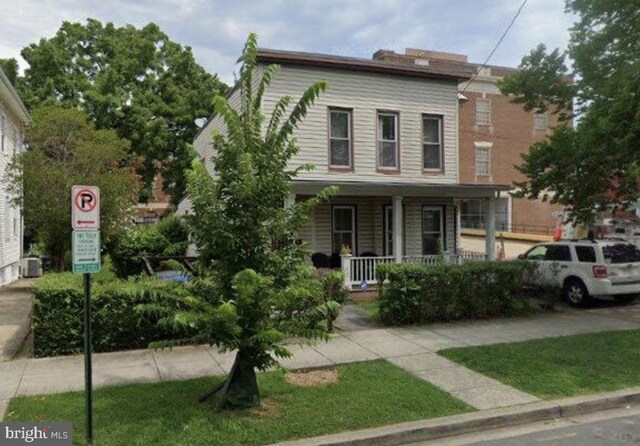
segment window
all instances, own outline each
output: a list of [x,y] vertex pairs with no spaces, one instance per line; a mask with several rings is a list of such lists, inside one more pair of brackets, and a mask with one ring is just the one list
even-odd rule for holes
[[329,128],[329,153],[330,158],[329,163],[330,167],[347,168],[352,168],[351,150],[352,146],[351,124],[352,114],[351,110],[339,109],[329,109],[329,116],[330,123]]
[[571,261],[571,255],[569,246],[565,245],[548,245],[546,254],[544,260],[551,261]]
[[537,113],[535,114],[534,115],[534,129],[537,130],[546,130],[548,126],[548,121],[547,114],[545,113]]
[[4,115],[0,116],[0,148],[4,153],[5,149],[6,129],[6,117],[7,116]]
[[332,224],[333,230],[332,238],[333,248],[333,252],[339,253],[342,246],[347,246],[355,255],[355,206],[333,206],[333,220]]
[[484,146],[476,146],[476,175],[490,175],[490,147]]
[[595,249],[590,246],[575,246],[576,253],[578,258],[579,262],[590,263],[596,263],[596,256]]
[[378,115],[377,132],[378,168],[396,170],[398,169],[398,113],[384,113],[380,112]]
[[442,136],[442,116],[423,115],[422,121],[423,133],[422,131],[423,154],[423,169],[432,170],[442,170],[442,155],[443,151]]
[[[486,203],[482,200],[477,199],[475,200],[462,200],[460,203],[460,218],[461,228],[472,229],[484,229],[487,209]],[[509,218],[509,198],[506,197],[496,198],[495,218],[496,230],[503,231],[510,231]]]
[[422,211],[422,233],[423,255],[429,255],[438,254],[440,248],[444,249],[444,241],[443,237],[444,233],[444,210],[442,207],[430,206],[423,206]]
[[614,244],[616,245],[603,246],[602,251],[606,263],[618,264],[619,263],[631,263],[640,262],[640,251],[634,244]]
[[476,99],[476,125],[490,125],[491,121],[491,105],[489,99]]
[[528,260],[545,260],[545,259],[547,255],[547,247],[546,245],[542,245],[540,246],[534,247],[525,254],[525,258]]
[[18,139],[19,141],[18,129],[19,128],[15,127],[13,129],[13,155],[17,155],[16,154],[18,151],[19,144]]

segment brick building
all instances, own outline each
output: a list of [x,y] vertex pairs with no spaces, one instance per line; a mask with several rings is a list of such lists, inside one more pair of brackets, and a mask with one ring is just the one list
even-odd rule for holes
[[[549,114],[526,113],[521,106],[510,102],[510,98],[501,94],[496,84],[498,80],[517,71],[513,68],[490,66],[483,67],[479,64],[469,63],[466,55],[413,49],[406,49],[404,55],[381,49],[373,55],[373,59],[386,61],[395,64],[413,64],[438,68],[464,68],[472,70],[476,75],[470,82],[459,83],[459,182],[465,184],[511,184],[524,178],[514,167],[521,162],[521,154],[526,153],[533,143],[544,139],[548,136],[550,127],[556,124],[556,116]],[[544,234],[551,234],[555,222],[551,213],[562,208],[542,201],[512,198],[509,193],[502,192],[496,204],[496,226],[498,230]],[[460,204],[460,223],[462,228],[483,229],[485,210],[483,200],[462,200]]]
[[171,202],[171,197],[164,192],[163,185],[163,178],[161,174],[157,174],[154,179],[151,185],[151,196],[146,203],[139,203],[137,204],[134,216],[136,224],[154,224],[158,222],[160,218],[165,216],[171,213],[175,210],[175,206]]

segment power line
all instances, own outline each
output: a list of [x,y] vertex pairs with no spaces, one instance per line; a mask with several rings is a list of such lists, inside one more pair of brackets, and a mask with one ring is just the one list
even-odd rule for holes
[[471,83],[476,78],[478,74],[486,65],[500,45],[519,16],[522,11],[528,0],[524,0],[515,14],[507,27],[488,56],[484,62],[480,67],[474,74],[467,84],[467,85],[461,93],[464,94]]

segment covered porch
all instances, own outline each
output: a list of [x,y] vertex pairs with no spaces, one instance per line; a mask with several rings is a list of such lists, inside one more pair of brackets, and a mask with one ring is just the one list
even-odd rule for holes
[[[339,192],[329,202],[315,208],[309,222],[300,233],[301,240],[308,247],[311,262],[317,267],[342,268],[345,274],[345,284],[350,287],[376,282],[376,266],[382,263],[404,263],[408,262],[432,264],[445,262],[458,263],[495,259],[495,202],[499,191],[508,190],[509,186],[448,184],[397,184],[393,183],[297,181],[294,185],[294,195],[289,200],[304,200],[330,185],[339,185]],[[465,252],[460,247],[459,200],[471,198],[486,200],[487,212],[485,252]]]

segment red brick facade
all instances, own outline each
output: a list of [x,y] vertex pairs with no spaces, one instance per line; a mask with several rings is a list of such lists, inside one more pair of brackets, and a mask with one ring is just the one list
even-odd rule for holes
[[171,203],[171,198],[163,191],[163,175],[157,174],[152,185],[152,196],[147,203],[139,203],[136,207],[135,218],[135,222],[141,224],[154,224],[162,217],[172,212],[175,208]]
[[[516,71],[512,68],[487,66],[483,69],[469,86],[466,82],[460,85],[461,98],[459,112],[459,182],[473,184],[511,184],[515,181],[521,181],[524,177],[513,167],[521,163],[521,155],[526,152],[533,143],[547,137],[550,128],[557,123],[555,116],[547,114],[547,126],[543,129],[534,129],[534,114],[526,112],[521,106],[511,103],[509,98],[501,94],[496,85],[497,80]],[[513,198],[510,202],[509,229],[515,232],[550,233],[555,223],[551,213],[562,208],[539,201]],[[404,54],[398,54],[392,51],[380,50],[374,54],[373,58],[401,64],[426,64],[435,68],[454,68],[472,70],[475,74],[481,65],[469,63],[466,55],[439,52],[415,49],[407,49]],[[478,99],[484,100],[489,110],[488,124],[477,124],[476,109]],[[479,148],[489,159],[488,175],[478,172],[476,158]]]

